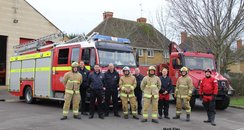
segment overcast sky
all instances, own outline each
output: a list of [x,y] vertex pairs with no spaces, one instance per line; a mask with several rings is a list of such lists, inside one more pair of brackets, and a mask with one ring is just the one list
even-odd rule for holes
[[147,18],[149,23],[150,22],[156,26],[156,22],[152,23],[155,19],[156,10],[161,6],[164,6],[165,4],[164,0],[85,0],[30,0],[26,0],[53,23],[61,30],[67,33],[77,33],[75,34],[87,33],[97,26],[103,19],[101,14],[105,11],[109,11],[114,12],[114,17],[126,19],[131,20],[135,20],[141,16],[141,8],[140,4],[142,4],[142,16]]

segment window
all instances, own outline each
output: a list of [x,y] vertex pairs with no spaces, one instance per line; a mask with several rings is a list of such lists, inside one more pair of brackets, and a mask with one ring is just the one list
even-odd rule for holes
[[182,63],[180,59],[181,58],[173,58],[172,60],[173,64],[172,62],[173,66],[173,68],[176,69],[180,69],[182,67]]
[[89,65],[90,63],[89,59],[90,61],[90,49],[88,48],[84,49],[82,51],[82,59],[86,65]]
[[99,58],[99,62],[101,66],[106,66],[110,63],[112,63],[119,66],[136,66],[135,59],[133,53],[131,52],[114,51],[104,50],[98,50]]
[[60,49],[59,51],[58,60],[58,64],[68,64],[69,48],[65,49]]
[[94,66],[96,63],[96,53],[94,48],[85,48],[87,49],[83,49],[82,54],[82,59],[86,65]]
[[72,48],[71,62],[71,63],[76,62],[80,61],[79,60],[79,48]]
[[147,50],[148,54],[148,57],[154,57],[154,50]]
[[143,56],[143,49],[138,49],[136,50],[138,54],[138,56]]
[[185,59],[185,66],[192,70],[205,70],[207,68],[211,68],[209,69],[215,70],[215,63],[213,59],[209,58],[200,57],[186,56]]
[[90,66],[92,66],[93,67],[96,63],[96,56],[95,49],[93,47],[90,51]]

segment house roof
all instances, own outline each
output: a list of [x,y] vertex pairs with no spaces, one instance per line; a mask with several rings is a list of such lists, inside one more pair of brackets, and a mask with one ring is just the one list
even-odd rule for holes
[[133,47],[137,48],[147,48],[163,50],[164,49],[168,49],[168,46],[170,42],[170,40],[163,35],[156,29],[150,24],[146,23],[141,23],[134,21],[116,18],[110,18],[103,20],[101,23],[90,32],[87,34],[89,35],[93,32],[99,32],[99,34],[103,35],[107,35],[117,37],[127,38],[130,39],[131,42]]
[[187,51],[198,52],[207,52],[209,48],[210,49],[207,43],[206,44],[202,44],[198,39],[201,37],[199,36],[189,36],[191,37],[187,37],[186,41],[180,44],[179,47]]

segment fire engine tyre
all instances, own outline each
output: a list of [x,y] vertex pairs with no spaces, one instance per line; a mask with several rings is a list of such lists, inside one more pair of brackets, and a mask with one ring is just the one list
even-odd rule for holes
[[34,102],[33,93],[32,92],[32,88],[31,87],[27,87],[25,90],[25,94],[24,92],[25,96],[24,94],[25,100],[25,102],[29,104],[35,103]]
[[196,98],[193,96],[192,95],[190,102],[191,109],[193,109],[195,106]]
[[229,105],[230,101],[230,97],[228,96],[225,97],[221,100],[216,100],[216,109],[223,110],[225,110]]

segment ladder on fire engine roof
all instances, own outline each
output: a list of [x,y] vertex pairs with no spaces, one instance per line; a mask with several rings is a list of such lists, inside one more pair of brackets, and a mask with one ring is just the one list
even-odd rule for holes
[[26,43],[27,44],[17,45],[13,47],[15,49],[15,53],[18,54],[22,54],[26,52],[38,50],[41,47],[47,45],[46,41],[50,41],[54,40],[58,38],[62,38],[64,37],[63,33],[59,32],[61,33],[57,33],[42,37],[38,39],[34,40],[31,41]]
[[93,32],[90,36],[86,37],[88,36],[80,35],[78,36],[65,42],[64,44],[73,43],[75,42],[88,41],[88,42],[91,41],[94,36],[100,34],[97,32]]

